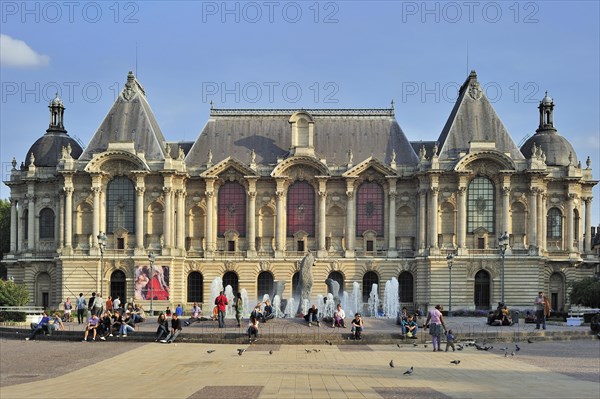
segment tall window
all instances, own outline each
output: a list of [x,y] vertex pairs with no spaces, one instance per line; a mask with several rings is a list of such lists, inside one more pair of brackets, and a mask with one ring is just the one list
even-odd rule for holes
[[238,281],[238,277],[236,273],[234,272],[226,272],[223,276],[223,288],[226,288],[229,284],[232,288],[232,290],[235,295],[238,291],[239,286]]
[[562,215],[559,209],[555,208],[551,208],[548,212],[547,217],[547,238],[554,239],[562,239]]
[[107,232],[111,233],[119,228],[123,228],[130,233],[135,233],[135,189],[133,183],[126,176],[117,176],[108,184],[107,191]]
[[372,182],[366,182],[360,185],[357,194],[357,205],[356,209],[357,217],[357,229],[356,234],[359,236],[368,230],[374,230],[378,236],[384,236],[384,203],[383,188],[378,183]]
[[203,302],[203,277],[201,273],[196,271],[192,271],[188,276],[187,281],[187,303],[196,302]]
[[314,236],[315,214],[315,196],[314,189],[308,182],[296,182],[288,189],[287,200],[287,236],[291,236],[300,231],[304,231],[310,236]]
[[495,196],[493,183],[488,179],[484,177],[477,177],[469,183],[467,198],[467,229],[469,233],[479,228],[483,228],[492,234],[495,230],[494,226],[495,218]]
[[110,294],[114,300],[118,297],[122,300],[122,304],[127,299],[126,294],[127,290],[126,289],[126,277],[125,273],[121,270],[116,270],[111,274],[110,283]]
[[404,271],[400,274],[398,279],[399,281],[399,301],[402,303],[409,303],[414,301],[414,296],[413,291],[414,293],[413,277],[412,273]]
[[257,286],[258,300],[262,300],[262,299],[265,294],[272,295],[273,289],[273,275],[267,271],[262,271],[258,276],[257,282]]
[[[368,271],[370,272],[365,273],[363,277],[362,295],[363,299],[363,303],[367,303],[372,289],[373,284],[379,284],[379,279],[377,274],[372,271]],[[379,291],[379,285],[376,290]]]
[[55,234],[55,216],[53,211],[49,208],[45,208],[40,211],[39,226],[39,239],[53,239]]
[[246,232],[246,195],[244,187],[237,182],[227,182],[219,189],[218,206],[218,235],[223,237],[226,231],[236,231],[240,236],[244,237]]

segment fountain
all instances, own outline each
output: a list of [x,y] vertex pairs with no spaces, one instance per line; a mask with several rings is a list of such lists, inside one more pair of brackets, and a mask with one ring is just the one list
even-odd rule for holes
[[332,318],[335,312],[337,303],[334,299],[334,295],[332,293],[328,293],[330,294],[327,294],[327,300],[324,305],[323,317],[325,317]]
[[378,284],[373,284],[372,287],[370,294],[369,293],[368,306],[369,312],[371,317],[377,317],[378,315],[377,310],[378,312],[379,305],[378,288]]
[[213,308],[215,301],[215,300],[219,294],[223,289],[223,282],[221,277],[217,277],[212,281],[211,286],[211,291],[210,302],[208,303],[209,309],[204,309],[204,312],[209,318],[211,314],[212,315]]
[[360,287],[358,282],[353,282],[353,289],[349,299],[348,305],[348,314],[354,316],[354,314],[362,311],[362,298]]
[[249,302],[247,290],[244,287],[241,291],[242,300],[243,304],[243,308],[242,317],[249,317],[250,313],[253,308],[250,304]]
[[295,317],[296,307],[295,308],[294,298],[289,298],[287,301],[287,303],[284,312],[284,317],[288,317],[291,318]]
[[341,303],[340,301],[343,310],[345,311],[349,311],[348,306],[349,297],[348,293],[344,291],[342,294]]
[[388,318],[392,317],[396,317],[399,311],[400,307],[398,294],[399,292],[399,283],[397,278],[393,277],[392,279],[387,281],[385,285],[384,292],[384,306],[383,304],[384,313]]
[[273,309],[275,316],[275,318],[279,318],[283,316],[280,308],[281,306],[281,299],[279,295],[275,295],[273,299],[273,304],[272,302]]
[[[324,313],[325,305],[323,298],[324,298],[323,295],[317,295],[317,300],[316,304],[317,306],[318,314],[322,317]],[[310,303],[309,306],[310,308]]]
[[302,301],[300,309],[302,314],[306,315],[310,306],[309,301],[309,299],[302,300]]
[[269,294],[264,294],[262,298],[261,304],[262,303],[264,304],[268,299],[270,302],[270,298]]
[[236,310],[232,307],[235,303],[235,296],[232,289],[231,285],[227,285],[225,288],[225,295],[228,301],[225,318],[235,318]]

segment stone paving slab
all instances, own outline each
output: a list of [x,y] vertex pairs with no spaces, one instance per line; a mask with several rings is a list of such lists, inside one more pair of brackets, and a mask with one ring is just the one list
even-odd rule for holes
[[[593,398],[600,397],[600,383],[579,379],[549,370],[520,360],[520,355],[505,358],[502,351],[477,351],[471,348],[458,352],[432,352],[430,347],[398,347],[394,345],[369,345],[371,351],[365,352],[344,351],[335,346],[283,345],[271,355],[265,351],[246,351],[239,357],[237,349],[249,346],[232,345],[174,344],[147,344],[60,376],[41,381],[0,387],[0,397],[4,399],[42,397],[47,398],[82,398],[82,392],[103,392],[107,389],[106,381],[133,380],[141,389],[127,391],[121,396],[113,391],[110,398],[193,398],[204,389],[231,389],[231,393],[248,391],[248,397],[254,397],[257,387],[261,387],[258,398],[386,398],[406,392],[415,392],[415,397],[427,397],[427,388],[451,398],[559,398],[570,397]],[[584,346],[586,351],[598,353],[600,341],[576,342]],[[80,354],[85,355],[92,344],[80,343]],[[402,373],[414,365],[414,373],[408,377]],[[40,350],[54,342],[39,342]],[[459,366],[450,363],[454,359],[462,360]],[[10,366],[3,357],[2,368]],[[64,389],[65,380],[69,382],[69,389]],[[395,368],[389,366],[390,360],[394,360]],[[575,357],[564,361],[575,362]],[[228,397],[222,395],[204,397]],[[209,349],[216,352],[206,354]],[[526,347],[520,352],[527,353]]]

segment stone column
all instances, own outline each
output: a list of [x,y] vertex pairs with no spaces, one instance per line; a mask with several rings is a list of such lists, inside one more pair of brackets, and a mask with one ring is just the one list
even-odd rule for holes
[[100,214],[99,221],[100,231],[101,231],[106,233],[107,227],[106,222],[107,218],[107,214],[106,212],[107,208],[106,203],[106,191],[101,189],[100,192]]
[[346,228],[346,232],[345,241],[346,248],[345,257],[354,257],[355,241],[355,231],[356,221],[354,184],[354,180],[347,180],[347,189],[346,193],[347,197]]
[[574,200],[577,194],[569,193],[567,200],[566,214],[567,228],[567,240],[566,250],[570,252],[574,251],[573,245],[574,237],[574,220],[573,216]]
[[34,250],[36,246],[35,243],[35,215],[36,217],[35,201],[36,199],[33,185],[29,185],[27,197],[28,201],[28,238],[27,236],[28,244],[28,250]]
[[546,251],[547,245],[547,212],[546,205],[547,197],[547,193],[542,193],[541,200],[541,231],[539,231],[539,235],[541,236],[542,248],[543,251]]
[[276,224],[276,251],[285,251],[285,238],[286,234],[285,219],[285,211],[286,193],[283,191],[277,191],[276,194],[277,207]]
[[530,248],[535,246],[537,242],[536,233],[537,204],[536,203],[537,196],[536,193],[536,189],[532,187],[530,191],[529,216],[530,220],[529,219],[530,224],[528,242]]
[[510,211],[510,193],[511,189],[510,186],[502,187],[502,234],[505,232],[509,233],[509,227],[510,217],[509,219]]
[[256,255],[256,197],[257,193],[256,193],[254,185],[251,185],[248,190],[247,195],[248,200],[247,221],[247,246],[249,254],[247,255],[252,256]]
[[213,218],[214,208],[213,204],[214,200],[214,179],[206,179],[206,189],[205,193],[206,199],[206,234],[205,238],[206,244],[206,251],[210,253],[215,250],[215,244],[213,240]]
[[429,215],[430,233],[430,248],[438,248],[438,201],[439,187],[430,187],[431,197],[431,203]]
[[427,197],[427,190],[423,189],[418,190],[419,208],[419,218],[418,222],[419,226],[418,238],[419,242],[419,249],[425,249],[427,245],[426,240],[426,225],[427,227],[426,219],[427,215],[426,211]]
[[586,253],[591,253],[591,226],[592,210],[591,206],[592,202],[592,197],[584,197],[585,207],[585,211],[584,230],[585,234],[584,238],[585,242],[584,248]]
[[65,197],[65,248],[72,248],[72,206],[73,187],[64,187]]
[[326,242],[326,204],[327,196],[326,179],[319,179],[318,202],[318,248],[317,257],[324,257],[327,255]]
[[544,239],[543,222],[544,217],[543,214],[543,196],[544,194],[542,189],[537,192],[537,219],[536,223],[537,243],[538,248],[542,249],[544,245],[543,243]]
[[180,250],[185,250],[185,227],[184,223],[185,211],[185,191],[181,189],[176,191],[177,204],[176,223],[176,247]]
[[397,256],[396,247],[396,198],[397,194],[396,189],[396,179],[390,177],[389,182],[389,221],[389,231],[388,256],[393,254],[393,256]]
[[17,200],[13,198],[10,199],[11,207],[10,230],[10,252],[12,253],[16,252],[17,248],[17,226],[18,222],[17,209]]
[[466,248],[466,223],[467,219],[466,210],[466,187],[458,187],[458,202],[457,229],[458,241],[457,239],[458,248]]
[[163,227],[164,245],[165,248],[172,248],[172,187],[163,187],[163,190],[165,202]]
[[17,229],[17,251],[22,251],[25,249],[24,242],[25,237],[24,236],[25,223],[26,223],[23,219],[24,208],[23,203],[24,205],[24,201],[22,201],[21,204],[17,210],[19,227]]
[[135,234],[136,238],[136,247],[139,251],[144,249],[144,243],[143,239],[144,235],[143,227],[144,217],[144,199],[145,187],[142,179],[141,185],[138,177],[138,184],[136,188],[136,230]]
[[64,244],[64,236],[65,230],[64,226],[65,222],[64,197],[64,193],[59,193],[58,196],[59,203],[58,212],[58,248],[62,248]]
[[99,235],[100,229],[99,225],[100,219],[100,187],[92,187],[93,197],[93,210],[92,233],[92,237],[93,247],[96,248],[98,247],[98,240],[97,236]]

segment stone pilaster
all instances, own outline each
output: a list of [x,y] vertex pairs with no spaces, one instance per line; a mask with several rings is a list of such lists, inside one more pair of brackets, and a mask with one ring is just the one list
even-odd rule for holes
[[591,204],[592,206],[592,197],[585,197],[584,200],[585,206],[584,235],[585,245],[584,243],[585,253],[591,253],[591,227],[592,209]]
[[72,229],[73,224],[72,219],[73,212],[72,210],[72,206],[73,188],[69,186],[64,187],[65,199],[65,247],[69,249],[73,248],[72,247],[72,236],[73,238]]
[[355,203],[354,180],[347,180],[347,187],[346,191],[347,201],[346,224],[345,247],[346,245],[345,257],[354,257],[355,243],[354,244],[355,238],[356,215],[355,208]]
[[529,248],[534,248],[537,242],[537,233],[536,235],[537,225],[536,221],[537,215],[537,192],[536,194],[537,189],[532,187],[530,191],[529,214],[529,233],[528,242]]
[[12,198],[10,199],[11,207],[10,230],[10,252],[13,253],[17,251],[17,226],[18,222],[17,209],[17,200]]
[[389,186],[389,191],[388,195],[389,199],[389,224],[388,240],[389,238],[388,247],[388,257],[397,257],[396,244],[396,198],[397,194],[396,187],[396,178],[388,178]]

